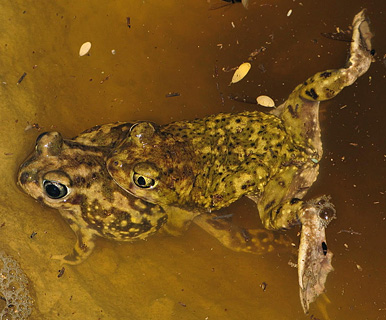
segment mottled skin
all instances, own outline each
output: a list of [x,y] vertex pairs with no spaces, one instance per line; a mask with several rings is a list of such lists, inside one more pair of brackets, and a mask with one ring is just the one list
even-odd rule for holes
[[[151,202],[190,208],[200,208],[208,210],[216,210],[229,205],[244,195],[260,196],[267,184],[276,174],[281,175],[281,168],[301,167],[306,163],[316,167],[303,148],[295,144],[291,136],[286,133],[283,122],[277,117],[256,111],[236,114],[220,114],[201,119],[177,122],[164,126],[157,126],[147,122],[139,123],[131,129],[129,137],[115,149],[107,163],[109,172],[120,185],[137,196]],[[140,185],[135,179],[145,179],[151,184],[154,180],[155,185]]]
[[307,312],[308,306],[323,290],[327,275],[332,270],[331,261],[332,254],[327,248],[324,231],[335,212],[327,196],[305,202],[300,200],[318,176],[318,163],[322,155],[318,114],[319,101],[332,98],[346,86],[350,85],[369,68],[371,60],[368,24],[362,12],[354,18],[350,61],[346,68],[318,73],[296,88],[285,103],[269,114],[250,112],[217,115],[191,121],[176,122],[165,126],[158,126],[147,122],[137,123],[117,123],[94,127],[73,139],[63,139],[57,131],[43,134],[37,139],[35,151],[19,170],[17,183],[30,195],[48,206],[59,209],[77,235],[78,241],[72,254],[56,257],[66,263],[77,264],[90,254],[95,236],[124,241],[143,239],[160,229],[175,234],[186,228],[191,220],[216,237],[225,245],[234,250],[257,253],[271,251],[274,243],[285,243],[283,237],[264,230],[246,230],[232,227],[223,219],[212,219],[208,212],[227,206],[244,195],[256,202],[264,227],[273,230],[288,228],[300,222],[303,227],[299,252],[299,282],[303,308]]
[[[167,219],[167,215],[161,207],[127,195],[127,193],[117,186],[108,174],[105,168],[105,158],[119,137],[125,134],[128,124],[120,125],[112,125],[94,127],[73,140],[65,140],[58,132],[50,132],[40,135],[37,140],[35,151],[27,161],[21,166],[18,178],[19,184],[32,196],[48,206],[58,209],[68,221],[78,236],[78,241],[73,253],[65,257],[65,261],[76,263],[90,253],[93,246],[92,237],[97,235],[112,239],[126,240],[141,239],[157,231]],[[48,181],[54,181],[59,189],[67,190],[65,196],[52,197],[44,190],[52,185]]]
[[331,99],[345,87],[350,85],[369,68],[372,58],[367,23],[362,12],[355,17],[353,26],[354,30],[350,61],[345,68],[321,72],[316,74],[297,87],[283,104],[269,114],[255,111],[232,114],[220,114],[190,121],[181,121],[161,126],[148,122],[138,122],[131,128],[127,137],[114,150],[106,163],[109,173],[120,186],[137,197],[164,206],[171,206],[187,208],[197,208],[204,211],[216,210],[227,206],[243,196],[248,196],[257,203],[261,219],[267,229],[280,229],[289,227],[298,221],[305,204],[301,199],[316,179],[322,152],[318,114],[320,101]]
[[[131,195],[117,185],[106,171],[105,162],[107,156],[118,142],[125,138],[132,123],[115,123],[94,127],[71,139],[65,139],[57,132],[49,132],[41,134],[37,139],[35,149],[31,156],[21,165],[18,175],[18,183],[26,193],[48,206],[59,210],[74,231],[77,237],[77,242],[72,253],[53,257],[66,264],[78,264],[90,255],[94,246],[94,240],[95,236],[121,241],[132,241],[138,239],[144,239],[159,230],[173,235],[178,235],[185,230],[193,218],[198,215],[198,211],[175,208],[166,212],[161,207],[142,200]],[[232,226],[227,220],[219,219],[214,221],[211,216],[203,214],[193,221],[218,239],[221,243],[232,250],[256,253],[261,253],[273,250],[273,243],[288,244],[283,235],[277,235],[261,230],[246,230]]]
[[120,186],[137,197],[162,206],[166,211],[176,207],[188,209],[192,208],[210,212],[227,206],[244,195],[255,201],[263,224],[267,229],[274,230],[289,228],[300,223],[305,226],[299,251],[299,279],[303,309],[307,312],[309,303],[323,290],[327,274],[332,270],[331,261],[332,254],[327,248],[324,230],[329,221],[334,217],[335,211],[327,196],[305,202],[301,200],[316,179],[322,154],[322,148],[318,115],[320,102],[335,97],[344,87],[349,86],[369,68],[372,58],[369,26],[362,11],[353,20],[353,40],[350,51],[351,55],[345,68],[320,72],[296,87],[285,102],[269,114],[256,111],[233,114],[222,114],[189,121],[181,121],[161,126],[148,122],[139,122],[132,127],[127,137],[114,150],[107,162],[108,171]]

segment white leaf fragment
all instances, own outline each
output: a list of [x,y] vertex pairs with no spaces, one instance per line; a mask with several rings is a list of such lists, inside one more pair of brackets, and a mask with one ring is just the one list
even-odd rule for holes
[[273,99],[268,96],[264,95],[258,96],[256,100],[259,105],[266,107],[275,107],[275,104]]
[[242,4],[247,10],[248,8],[249,2],[248,4],[249,0],[242,0]]
[[231,84],[234,83],[236,83],[243,79],[247,74],[249,71],[251,67],[251,64],[247,62],[248,63],[242,63],[237,69],[234,74],[232,78]]
[[83,56],[87,54],[88,54],[89,50],[90,52],[91,46],[91,42],[85,42],[85,44],[84,42],[80,48],[79,52],[79,56]]

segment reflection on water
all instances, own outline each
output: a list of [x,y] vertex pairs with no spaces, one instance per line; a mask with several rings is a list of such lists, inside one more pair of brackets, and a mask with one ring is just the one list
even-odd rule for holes
[[[265,94],[275,98],[277,105],[284,100],[293,87],[317,71],[341,66],[346,57],[347,43],[325,39],[320,32],[334,32],[336,27],[346,29],[355,13],[367,6],[376,36],[374,40],[378,60],[366,75],[332,101],[324,103],[321,109],[325,155],[318,181],[308,196],[330,193],[338,210],[338,217],[327,230],[330,248],[335,252],[334,271],[327,281],[328,313],[331,319],[382,319],[386,317],[384,259],[386,153],[384,140],[385,132],[385,66],[381,61],[385,53],[385,5],[382,0],[351,1],[349,5],[330,0],[322,2],[250,1],[248,10],[237,4],[214,10],[208,10],[214,1],[197,0],[183,1],[69,1],[63,3],[14,1],[1,3],[1,39],[0,168],[1,172],[0,215],[1,249],[16,258],[31,281],[35,298],[34,319],[294,319],[326,318],[314,304],[309,315],[304,317],[299,303],[296,270],[287,265],[292,253],[271,254],[262,257],[231,252],[194,226],[180,238],[156,237],[132,244],[98,241],[95,253],[84,263],[76,267],[66,266],[62,276],[58,277],[61,266],[49,258],[53,254],[68,252],[75,240],[69,228],[54,210],[44,208],[20,192],[14,184],[17,167],[31,150],[36,137],[41,131],[56,129],[68,137],[96,124],[122,120],[147,119],[161,123],[204,116],[212,113],[248,110],[257,106],[228,100],[229,94],[255,96]],[[254,207],[246,199],[223,211],[235,214],[235,223],[259,225]],[[252,61],[252,68],[245,79],[228,88],[232,73],[222,71],[247,61],[250,53],[265,47]],[[86,41],[93,43],[89,55],[79,57],[79,48]],[[290,232],[296,243],[295,230]],[[180,94],[168,98],[169,93]]]

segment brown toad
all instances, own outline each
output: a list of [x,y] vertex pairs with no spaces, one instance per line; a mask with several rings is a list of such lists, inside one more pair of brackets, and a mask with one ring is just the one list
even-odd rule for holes
[[[121,241],[133,241],[137,239],[144,239],[157,231],[161,231],[174,235],[180,234],[199,213],[198,211],[177,209],[165,212],[162,207],[147,202],[133,196],[118,186],[109,175],[105,166],[106,158],[116,144],[126,136],[133,123],[115,123],[94,127],[71,139],[64,139],[59,132],[48,132],[41,134],[37,139],[34,153],[20,166],[18,177],[18,183],[26,193],[48,206],[59,210],[76,234],[77,240],[74,250],[71,254],[53,257],[63,263],[72,264],[78,264],[90,255],[94,246],[94,238],[98,236],[109,239]],[[218,238],[224,245],[233,250],[257,253],[273,249],[270,242],[285,243],[284,237],[276,237],[261,230],[243,230],[233,227],[229,233],[229,223],[224,220],[218,221],[216,229],[211,224],[211,216],[203,214],[194,221],[205,230]],[[246,232],[255,239],[247,244],[244,238]]]
[[324,289],[324,284],[331,267],[332,254],[326,247],[325,228],[335,212],[327,197],[323,197],[306,202],[301,200],[318,175],[318,163],[322,155],[318,114],[319,101],[332,98],[346,86],[350,85],[369,68],[371,61],[371,35],[363,11],[354,18],[350,60],[346,68],[318,73],[296,88],[285,103],[269,114],[257,112],[246,112],[238,114],[222,114],[199,120],[178,122],[165,126],[157,126],[147,122],[137,123],[117,123],[94,127],[73,139],[65,139],[57,132],[44,133],[37,139],[35,151],[19,170],[18,183],[28,194],[51,207],[59,209],[77,235],[77,244],[72,254],[60,257],[63,262],[77,264],[90,254],[95,236],[119,240],[143,239],[160,229],[176,234],[192,220],[218,238],[224,244],[232,249],[258,253],[272,249],[271,242],[284,242],[267,231],[233,229],[229,234],[226,220],[212,220],[208,212],[227,206],[244,195],[255,201],[265,228],[273,230],[287,228],[301,222],[302,230],[298,268],[301,300],[304,310]]

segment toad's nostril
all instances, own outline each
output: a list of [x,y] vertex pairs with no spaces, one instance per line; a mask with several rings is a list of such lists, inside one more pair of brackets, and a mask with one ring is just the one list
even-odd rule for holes
[[27,172],[23,172],[20,176],[19,180],[21,184],[25,184],[28,180],[30,176],[31,175]]

